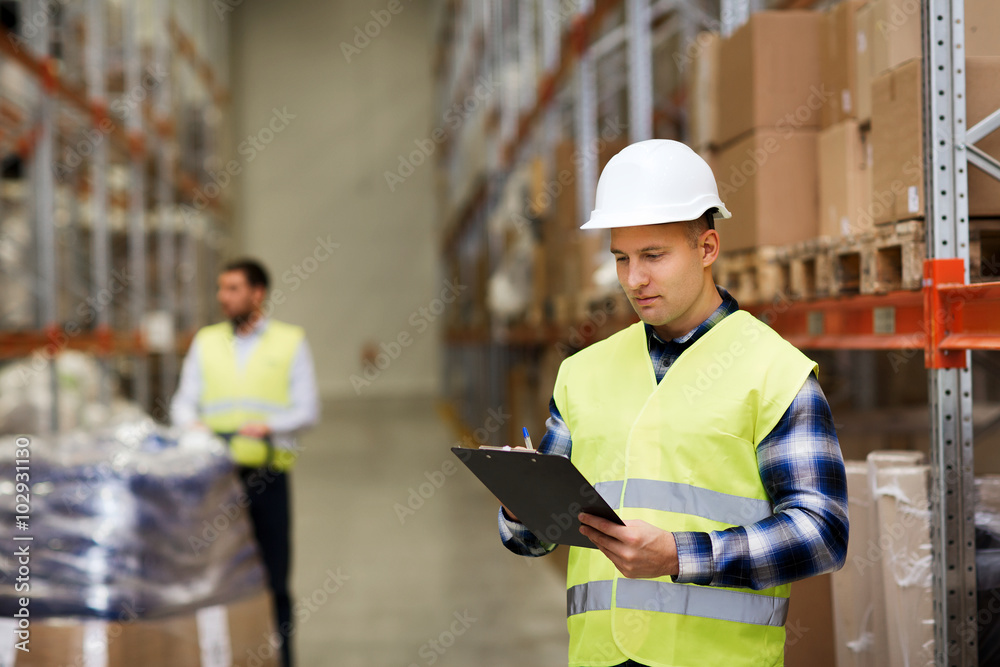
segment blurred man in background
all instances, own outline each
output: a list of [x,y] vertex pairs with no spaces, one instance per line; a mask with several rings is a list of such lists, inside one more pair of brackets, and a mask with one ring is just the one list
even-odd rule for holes
[[226,438],[249,499],[250,516],[272,590],[285,667],[292,667],[290,639],[292,624],[288,580],[291,560],[288,473],[296,460],[296,434],[319,421],[319,407],[312,357],[302,328],[265,317],[263,312],[270,283],[266,269],[256,260],[242,259],[227,264],[218,278],[217,300],[227,321],[204,327],[196,334],[183,365],[179,386],[171,406],[171,417],[176,426],[203,426]]

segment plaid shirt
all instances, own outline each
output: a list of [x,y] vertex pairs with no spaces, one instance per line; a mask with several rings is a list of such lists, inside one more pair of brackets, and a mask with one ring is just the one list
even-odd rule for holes
[[[845,561],[848,538],[847,492],[845,471],[829,405],[814,374],[809,376],[777,425],[756,447],[760,478],[772,501],[774,515],[756,523],[710,532],[675,532],[680,574],[673,578],[675,582],[717,586],[764,589],[837,569]],[[724,302],[700,325],[680,338],[664,342],[649,324],[645,325],[650,357],[659,382],[679,355],[720,321],[740,307],[724,288],[718,288]],[[524,525],[506,518],[501,509],[498,522],[504,546],[518,555],[542,556],[556,547],[538,540]],[[571,434],[552,399],[546,433],[537,450],[570,457],[572,445]]]

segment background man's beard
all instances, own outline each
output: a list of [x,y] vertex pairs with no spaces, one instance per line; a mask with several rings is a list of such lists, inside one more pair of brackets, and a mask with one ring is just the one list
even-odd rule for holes
[[253,311],[248,311],[246,312],[233,315],[229,318],[232,325],[236,328],[240,328],[250,322],[253,315]]

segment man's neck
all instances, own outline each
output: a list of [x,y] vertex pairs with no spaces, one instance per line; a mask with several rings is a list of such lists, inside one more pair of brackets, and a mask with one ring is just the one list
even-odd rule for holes
[[245,320],[235,326],[235,335],[244,337],[252,334],[260,322],[264,319],[262,313],[259,311],[255,311]]
[[683,336],[697,327],[712,315],[715,310],[722,304],[723,300],[713,281],[708,281],[705,289],[696,301],[682,316],[665,325],[653,326],[656,333],[666,342]]

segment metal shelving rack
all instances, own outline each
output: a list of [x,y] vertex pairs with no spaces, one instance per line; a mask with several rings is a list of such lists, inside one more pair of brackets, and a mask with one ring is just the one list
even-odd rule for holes
[[[1000,161],[974,146],[978,140],[1000,127],[1000,109],[970,129],[965,124],[964,0],[921,0],[924,38],[927,256],[922,291],[823,299],[751,309],[796,345],[804,349],[923,350],[928,374],[931,430],[933,587],[935,602],[936,664],[949,667],[977,665],[977,623],[974,529],[971,350],[1000,350],[1000,283],[969,284],[968,165],[972,164],[1000,180]],[[594,44],[590,37],[604,16],[617,9],[619,2],[580,2],[579,12],[564,23],[558,48],[554,30],[543,31],[543,70],[534,104],[522,109],[516,132],[500,132],[503,143],[494,151],[490,174],[458,210],[444,234],[446,260],[480,243],[489,209],[496,205],[505,175],[542,117],[545,131],[538,144],[549,146],[558,118],[554,103],[574,94],[556,90],[572,70],[575,79],[574,132],[577,143],[592,141],[597,123],[593,56],[615,40],[630,38],[629,61],[630,140],[648,138],[651,85],[646,67],[650,18],[683,5],[678,2],[627,1],[626,23]],[[485,407],[501,399],[503,390],[487,378],[498,377],[504,362],[528,356],[534,348],[559,342],[563,334],[555,328],[501,330],[472,326],[446,333],[446,381],[455,369],[486,368],[477,386],[460,385],[450,393],[465,400],[459,417],[472,425]],[[720,0],[716,10],[700,8],[721,19],[717,27],[727,35],[763,7],[808,8],[820,3],[809,0],[765,3],[761,0]],[[585,211],[589,208],[597,176],[593,159],[578,163],[579,197]],[[453,70],[452,84],[474,70],[472,58]],[[502,11],[493,13],[492,30],[500,32]],[[483,54],[483,43],[477,40],[471,53]],[[556,3],[548,0],[542,4],[550,12]]]
[[[456,272],[467,276],[474,270],[468,263],[484,245],[490,271],[500,259],[500,249],[487,230],[487,220],[504,192],[511,171],[531,157],[529,145],[551,155],[560,134],[572,136],[577,146],[594,146],[598,142],[600,93],[615,94],[624,86],[628,102],[628,134],[632,142],[653,137],[654,111],[652,64],[653,28],[680,17],[666,28],[683,32],[691,39],[719,9],[712,0],[695,3],[672,0],[588,0],[575,4],[570,14],[558,0],[523,0],[518,3],[490,3],[486,12],[481,3],[454,0],[445,4],[441,44],[447,32],[455,36],[456,52],[450,61],[438,52],[440,114],[463,99],[478,75],[502,77],[512,67],[522,74],[517,86],[509,86],[488,112],[488,159],[482,174],[472,185],[462,181],[456,189],[466,193],[443,233],[444,253],[450,266],[465,265]],[[473,367],[490,368],[494,379],[512,362],[529,357],[566,334],[551,326],[543,337],[514,327],[480,325],[449,333],[444,363],[446,379]],[[467,396],[461,416],[471,424],[486,407],[503,404],[504,383],[488,379],[471,386],[468,379],[452,393]],[[575,181],[579,208],[590,207],[597,181],[598,165],[596,152],[584,150],[575,162]],[[599,82],[598,60],[623,52],[627,61],[628,76],[619,81]],[[461,137],[449,136],[441,163],[448,169],[448,152]],[[536,30],[540,38],[537,50],[530,37]],[[608,20],[619,21],[609,28]]]
[[[14,5],[21,19],[18,31],[0,30],[0,65],[14,67],[29,83],[27,109],[13,109],[25,118],[18,141],[3,142],[4,160],[24,160],[31,203],[31,242],[36,258],[27,277],[35,294],[33,326],[0,321],[0,359],[13,360],[66,348],[96,353],[104,370],[100,398],[109,400],[109,377],[115,369],[127,379],[130,397],[162,420],[176,380],[178,355],[183,353],[195,330],[211,316],[211,285],[228,230],[227,195],[207,195],[211,169],[219,170],[222,144],[218,139],[227,101],[226,26],[216,19],[211,5],[193,2],[168,3],[164,0],[80,0],[55,6],[41,0],[25,0]],[[116,269],[128,278],[106,307],[96,308],[92,319],[76,315],[87,297],[104,304]],[[59,170],[62,155],[73,146],[80,146],[81,165],[66,174]],[[11,93],[0,80],[0,104],[6,111]],[[59,395],[55,367],[50,364],[52,392]],[[52,430],[59,429],[57,401],[53,401]],[[155,280],[148,272],[156,265]]]

